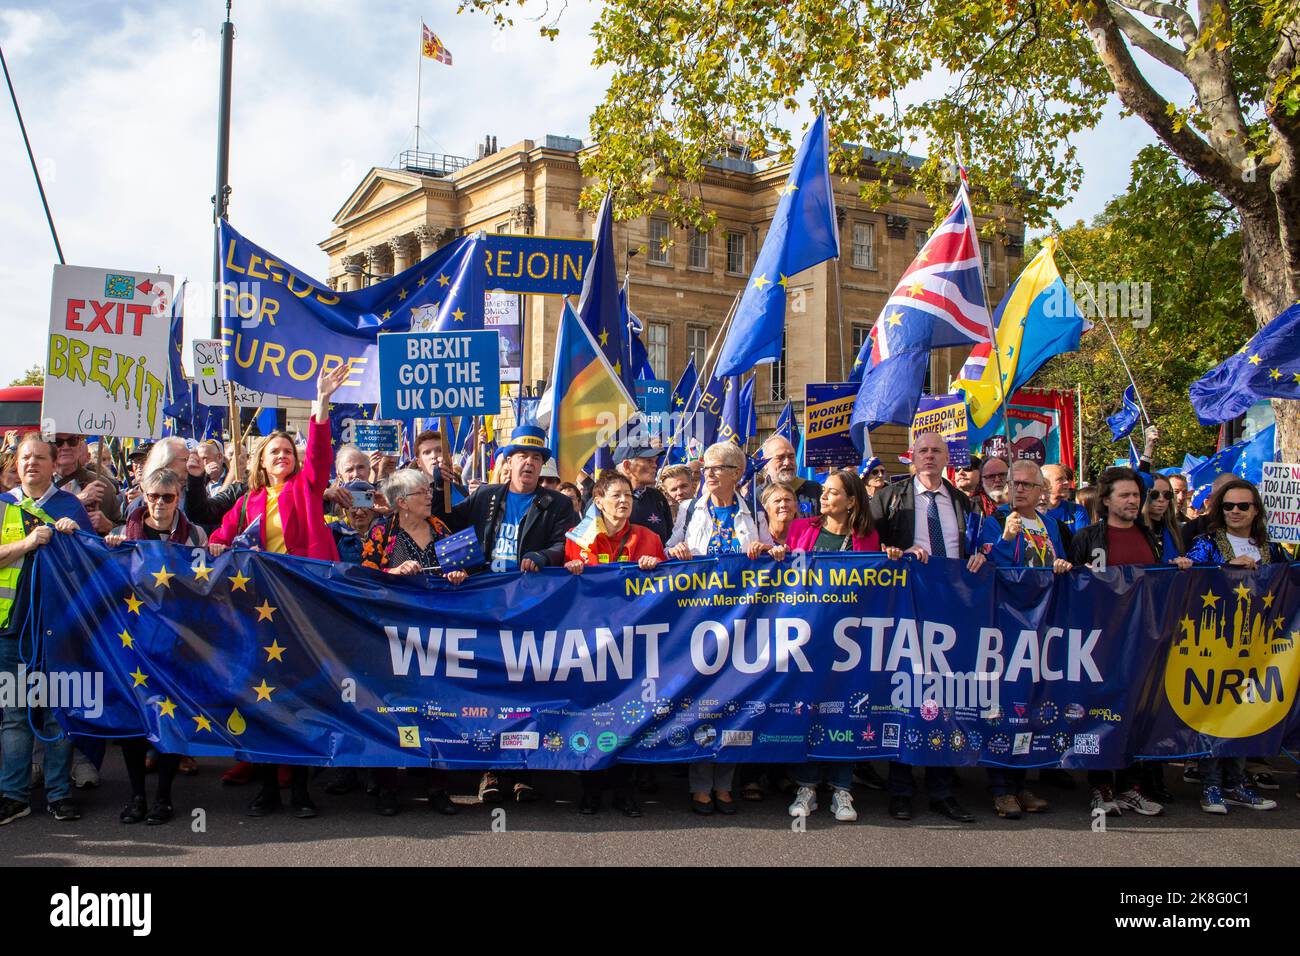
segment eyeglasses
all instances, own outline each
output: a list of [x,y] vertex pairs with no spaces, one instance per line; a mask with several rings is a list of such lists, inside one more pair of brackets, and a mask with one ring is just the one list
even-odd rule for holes
[[1254,507],[1254,502],[1232,502],[1224,501],[1221,505],[1222,509],[1226,512],[1234,510],[1238,510],[1245,512]]
[[145,496],[146,500],[151,503],[172,503],[176,501],[179,496],[175,493],[147,493],[146,491]]
[[715,465],[713,466],[703,466],[701,470],[703,474],[716,476],[725,471],[736,470],[737,466],[725,465]]
[[71,437],[56,438],[53,443],[58,447],[75,447],[79,445],[82,440],[80,436],[69,436]]
[[1174,492],[1170,491],[1153,491],[1149,494],[1151,498],[1157,500],[1172,500],[1174,497]]
[[1007,476],[1008,472],[985,472],[983,476],[984,480],[1005,480]]
[[428,488],[424,488],[399,497],[402,498],[432,496],[432,489]]
[[1014,487],[1019,490],[1030,490],[1034,488],[1041,487],[1041,483],[1037,482],[1018,481],[1020,480],[1012,482]]

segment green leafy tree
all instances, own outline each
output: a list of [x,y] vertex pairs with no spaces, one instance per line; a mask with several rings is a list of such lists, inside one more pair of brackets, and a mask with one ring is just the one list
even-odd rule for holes
[[[1058,261],[1082,311],[1094,320],[1094,329],[1082,337],[1080,351],[1054,358],[1034,377],[1034,386],[1065,388],[1081,385],[1084,414],[1085,474],[1094,474],[1128,453],[1127,442],[1113,443],[1105,417],[1117,410],[1128,379],[1107,331],[1108,325],[1124,354],[1151,419],[1162,433],[1156,457],[1161,465],[1180,465],[1185,453],[1206,454],[1214,449],[1218,430],[1199,425],[1188,401],[1188,387],[1210,366],[1237,349],[1254,333],[1254,320],[1240,288],[1240,238],[1236,213],[1210,186],[1195,179],[1165,148],[1153,146],[1143,149],[1133,163],[1128,190],[1108,203],[1090,226],[1080,222],[1058,234],[1062,246],[1079,275],[1076,280],[1058,252]],[[1026,260],[1038,251],[1038,242],[1026,248]],[[1140,424],[1135,430],[1137,445],[1142,445]],[[1114,313],[1127,300],[1124,316]]]
[[[612,67],[611,83],[591,119],[591,133],[601,146],[586,159],[586,171],[614,190],[621,214],[631,217],[666,208],[676,219],[708,222],[695,190],[707,162],[740,142],[756,156],[770,150],[791,155],[790,112],[806,106],[827,111],[833,138],[832,170],[860,181],[863,197],[882,202],[898,187],[922,189],[941,210],[951,192],[948,159],[967,155],[981,212],[1003,203],[1022,209],[1030,226],[1045,226],[1081,181],[1077,141],[1097,124],[1107,103],[1115,100],[1146,123],[1195,178],[1233,209],[1239,221],[1240,257],[1233,265],[1255,322],[1263,326],[1298,298],[1300,268],[1300,0],[1122,0],[605,0],[596,23],[594,65]],[[1276,407],[1287,460],[1300,459],[1300,404],[1288,401]],[[461,0],[461,9],[485,11],[507,26],[525,0]],[[918,171],[904,168],[901,153],[924,151],[930,157]],[[1170,70],[1183,84],[1174,100],[1158,92]],[[885,152],[884,164],[866,164],[854,143]],[[547,12],[540,28],[553,37],[559,19]]]
[[32,366],[20,376],[10,382],[10,386],[43,386],[45,374],[43,367],[38,364]]

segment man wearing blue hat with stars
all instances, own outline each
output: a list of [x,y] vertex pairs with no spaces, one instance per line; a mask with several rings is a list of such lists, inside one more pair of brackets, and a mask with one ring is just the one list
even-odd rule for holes
[[[508,484],[484,484],[452,509],[447,522],[453,533],[472,527],[481,544],[489,570],[495,573],[534,572],[544,567],[560,567],[564,564],[565,535],[578,521],[570,500],[561,493],[539,486],[542,467],[551,456],[545,430],[533,425],[517,425],[503,452],[509,471]],[[486,803],[501,801],[503,788],[509,786],[490,770],[481,775],[478,797]],[[516,802],[531,802],[537,797],[526,773],[518,773],[511,788]]]

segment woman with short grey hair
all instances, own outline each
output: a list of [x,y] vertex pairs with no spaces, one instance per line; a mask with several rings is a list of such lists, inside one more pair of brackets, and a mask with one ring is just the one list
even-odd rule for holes
[[200,547],[206,544],[207,536],[202,528],[189,522],[178,506],[185,487],[180,477],[166,465],[145,473],[141,482],[143,507],[137,508],[129,514],[124,524],[114,529],[104,538],[111,547],[132,540],[162,540],[193,547]]

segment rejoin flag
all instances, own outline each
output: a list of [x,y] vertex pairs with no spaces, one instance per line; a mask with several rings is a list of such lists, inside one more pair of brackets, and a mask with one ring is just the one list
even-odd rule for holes
[[911,422],[922,393],[930,351],[936,348],[989,341],[991,327],[984,288],[980,248],[964,182],[945,221],[935,230],[902,277],[878,317],[856,361],[851,379],[862,378],[854,409],[852,431],[855,443],[862,447],[866,431],[886,422],[906,425]]
[[1077,350],[1081,334],[1087,326],[1060,274],[1054,260],[1056,240],[1049,237],[1038,254],[1028,264],[1007,291],[994,316],[998,352],[996,359],[992,357],[990,344],[975,346],[984,352],[971,366],[984,360],[978,375],[960,378],[952,387],[964,392],[969,411],[970,442],[977,447],[989,435],[1002,428],[1001,406],[1004,399],[1026,384],[1048,359],[1058,354]]
[[743,374],[758,364],[775,362],[780,356],[784,337],[787,278],[823,261],[839,256],[838,228],[828,161],[828,138],[825,114],[819,114],[807,131],[781,193],[781,197],[719,355],[715,374],[721,377]]
[[1259,399],[1300,399],[1300,305],[1292,305],[1260,330],[1241,350],[1218,365],[1190,387],[1191,403],[1201,424],[1217,424],[1241,416]]
[[576,481],[578,474],[602,444],[622,428],[636,411],[635,400],[626,390],[591,334],[566,302],[558,333],[552,378],[554,403],[550,424],[550,441],[561,481]]

